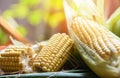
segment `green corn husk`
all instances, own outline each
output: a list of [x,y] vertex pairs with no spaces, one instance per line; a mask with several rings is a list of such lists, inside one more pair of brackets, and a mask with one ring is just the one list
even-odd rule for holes
[[115,34],[120,37],[120,7],[118,7],[115,11],[106,22],[106,27]]

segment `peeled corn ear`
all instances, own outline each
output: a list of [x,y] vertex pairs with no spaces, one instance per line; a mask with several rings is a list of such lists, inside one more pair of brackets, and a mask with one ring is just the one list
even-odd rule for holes
[[70,32],[73,39],[75,40],[75,44],[77,48],[78,49],[81,56],[86,63],[98,76],[106,78],[119,78],[120,76],[120,70],[119,72],[120,68],[120,39],[115,35],[108,30],[106,29],[102,26],[95,22],[96,21],[90,20],[82,17],[76,16],[78,17],[73,18],[72,23],[70,27]]
[[33,63],[33,68],[36,70],[49,71],[47,72],[52,71],[56,71],[60,69],[67,60],[69,57],[71,53],[71,51],[70,51],[73,45],[73,43],[72,39],[68,38],[70,37],[64,33],[62,34],[58,33],[54,35],[53,35],[48,41],[47,45],[44,46],[39,53],[35,58],[34,62]]
[[6,73],[19,72],[17,71],[22,72],[22,71],[25,72],[31,72],[32,70],[32,68],[30,68],[29,63],[29,62],[31,59],[31,53],[34,54],[32,53],[34,52],[30,52],[30,48],[26,46],[27,47],[23,46],[8,46],[10,47],[6,48],[4,52],[0,54],[0,68]]

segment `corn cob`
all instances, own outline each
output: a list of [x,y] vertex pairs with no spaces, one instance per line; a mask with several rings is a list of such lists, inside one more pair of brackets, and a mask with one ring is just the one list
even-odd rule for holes
[[75,18],[73,22],[75,23],[72,25],[72,27],[73,31],[78,35],[80,34],[75,32],[78,31],[77,26],[79,26],[79,30],[80,28],[79,32],[82,32],[87,41],[86,43],[83,38],[79,37],[79,39],[89,46],[90,48],[95,50],[101,57],[105,59],[109,59],[112,54],[113,54],[115,58],[118,54],[119,56],[119,54],[118,50],[120,49],[117,50],[114,45],[118,45],[118,43],[116,43],[116,44],[111,41],[112,39],[113,41],[113,37],[109,35],[109,32],[104,30],[101,26],[98,26],[100,25],[92,21],[86,19],[84,18],[79,17]]
[[30,66],[28,65],[30,60],[30,54],[28,54],[29,52],[27,51],[30,51],[30,48],[26,46],[18,46],[20,47],[16,46],[10,46],[4,50],[6,51],[0,54],[0,68],[6,73],[16,72],[20,71],[24,71],[26,67]]
[[48,40],[48,41],[47,45],[43,47],[39,53],[35,58],[34,62],[33,63],[33,67],[35,70],[38,69],[40,70],[49,72],[50,71],[55,71],[59,70],[69,57],[70,56],[70,52],[72,51],[70,51],[73,45],[73,41],[69,38],[69,36],[64,33],[62,34],[58,33],[54,35]]
[[94,72],[101,77],[110,78],[116,78],[120,77],[119,71],[120,69],[120,43],[119,38],[108,30],[104,28],[104,27],[92,20],[88,19],[84,17],[80,17],[78,16],[74,18],[73,17],[72,23],[70,27],[70,32],[73,34],[70,34],[74,37],[71,37],[75,40],[75,44],[79,51],[81,56],[82,56],[83,59]]

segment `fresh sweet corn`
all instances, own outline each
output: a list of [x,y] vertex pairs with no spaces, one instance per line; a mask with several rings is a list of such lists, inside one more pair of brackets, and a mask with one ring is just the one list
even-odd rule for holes
[[[6,48],[4,52],[0,54],[0,67],[5,73],[9,73],[21,71],[26,72],[26,67],[29,67],[29,61],[31,60],[30,56],[31,58],[31,54],[27,54],[32,52],[27,52],[31,50],[30,49],[28,46],[17,46],[11,45],[13,46],[8,46],[10,47]],[[27,72],[29,72],[28,70]]]
[[[1,54],[0,61],[0,65],[1,69],[5,72],[14,72],[18,71],[23,70],[23,66],[24,65],[20,66],[21,65],[21,61],[19,60],[21,60],[20,56],[16,56],[15,57],[16,53],[15,54],[11,52],[9,54],[7,53]],[[9,57],[9,55],[10,55],[10,56]],[[13,56],[12,57],[12,55],[13,55]],[[6,58],[6,56],[7,56],[7,57]]]
[[33,63],[33,67],[36,71],[37,68],[37,70],[48,71],[46,72],[52,71],[56,71],[60,69],[65,62],[66,62],[70,55],[71,51],[70,51],[73,45],[73,43],[72,39],[68,38],[70,37],[64,33],[62,34],[58,33],[54,35],[49,39],[47,44],[43,47],[39,53],[35,58],[34,62]]
[[95,73],[101,77],[108,78],[119,78],[120,76],[120,70],[119,72],[120,68],[120,39],[115,35],[96,22],[92,20],[88,19],[84,17],[80,17],[78,16],[73,18],[72,23],[70,27],[70,31],[71,35],[75,42],[75,44],[80,53],[81,56],[86,63]]

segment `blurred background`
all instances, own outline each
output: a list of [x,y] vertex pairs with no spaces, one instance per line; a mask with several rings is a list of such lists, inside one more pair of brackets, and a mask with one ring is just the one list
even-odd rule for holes
[[[33,42],[46,40],[53,34],[59,32],[63,32],[67,33],[67,31],[65,19],[63,5],[63,0],[1,0],[0,3],[0,15],[11,25],[9,26],[13,26],[13,28],[19,32],[21,36],[27,39],[28,41]],[[2,30],[2,28],[0,28],[0,45],[7,44],[9,44],[8,35],[7,33]]]
[[[55,33],[59,32],[63,32],[68,33],[66,25],[65,17],[64,13],[63,4],[63,0],[0,0],[0,16],[8,22],[13,29],[18,31],[19,33],[20,34],[16,33],[17,36],[19,37],[19,35],[30,42],[37,42],[41,41],[46,40],[52,35]],[[108,19],[113,12],[120,4],[120,0],[105,0],[105,15]],[[8,45],[10,44],[9,39],[9,33],[5,32],[0,25],[0,45]],[[11,30],[12,32],[11,28],[8,30]]]

